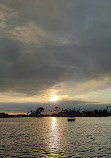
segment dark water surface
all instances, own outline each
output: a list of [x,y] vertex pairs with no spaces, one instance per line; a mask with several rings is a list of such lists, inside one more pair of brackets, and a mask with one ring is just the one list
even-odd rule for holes
[[61,157],[59,158],[64,157],[70,158],[68,157],[81,158],[94,158],[98,157],[107,158],[111,158],[111,117],[91,118],[76,118],[76,122],[69,122],[68,123],[67,118],[58,118],[51,117],[47,118],[1,118],[0,121],[0,158],[11,158],[15,157],[19,158],[30,157],[28,158],[45,157]]

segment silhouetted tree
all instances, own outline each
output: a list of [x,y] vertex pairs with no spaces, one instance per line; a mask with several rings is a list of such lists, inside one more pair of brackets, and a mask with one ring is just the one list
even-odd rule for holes
[[32,111],[31,109],[31,115],[34,116],[39,116],[41,113],[42,111],[43,113],[44,109],[43,107],[39,107],[39,109],[38,107],[36,111]]
[[39,114],[44,111],[44,108],[42,107],[40,107],[35,111]]

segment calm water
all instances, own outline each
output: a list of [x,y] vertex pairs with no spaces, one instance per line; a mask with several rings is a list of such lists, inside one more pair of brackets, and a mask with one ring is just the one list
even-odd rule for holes
[[111,158],[111,117],[95,118],[76,118],[76,122],[69,122],[68,123],[67,118],[58,118],[51,117],[47,118],[12,118],[0,119],[0,158],[10,158],[14,157],[21,158],[27,157],[31,158],[42,157],[61,157],[88,158],[97,158],[95,157]]

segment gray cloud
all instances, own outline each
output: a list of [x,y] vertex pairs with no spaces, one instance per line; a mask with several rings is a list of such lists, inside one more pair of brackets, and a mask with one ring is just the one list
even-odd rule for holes
[[67,108],[72,108],[85,110],[85,109],[89,110],[87,109],[103,109],[107,107],[107,106],[111,106],[111,104],[94,104],[89,102],[77,101],[66,101],[62,102],[57,103],[59,104],[52,103],[48,104],[50,103],[30,103],[32,102],[28,103],[12,103],[14,102],[10,103],[0,103],[0,107],[1,111],[5,111],[9,113],[12,112],[24,112],[26,113],[31,111],[29,110],[35,110],[39,107],[41,106],[44,107],[45,111],[45,112],[49,112],[49,110],[55,111],[54,110],[56,105],[57,106],[61,108],[61,109],[64,108],[64,109]]
[[[101,80],[105,76],[111,76],[111,45],[110,47],[111,39],[111,9],[110,11],[111,1],[109,0],[106,1],[102,0],[83,0],[85,1],[77,0],[72,0],[69,2],[66,0],[57,1],[51,0],[44,2],[40,0],[34,0],[30,1],[24,0],[21,1],[1,0],[1,5],[5,7],[0,13],[3,13],[4,16],[0,16],[2,23],[0,29],[1,36],[0,39],[0,90],[1,92],[10,90],[31,95],[42,91],[47,89],[56,84],[65,81],[72,81],[75,83],[82,82],[93,79],[97,79]],[[11,12],[10,17],[8,17],[8,12]]]

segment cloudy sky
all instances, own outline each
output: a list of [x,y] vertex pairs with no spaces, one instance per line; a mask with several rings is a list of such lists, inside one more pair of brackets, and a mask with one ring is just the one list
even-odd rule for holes
[[65,102],[91,104],[111,104],[111,0],[44,0],[0,0],[0,109],[6,111],[25,111],[24,109],[31,103],[49,103],[57,100]]

